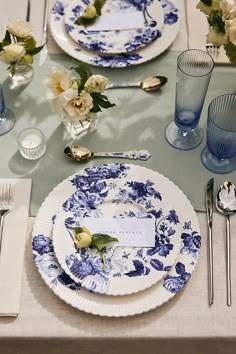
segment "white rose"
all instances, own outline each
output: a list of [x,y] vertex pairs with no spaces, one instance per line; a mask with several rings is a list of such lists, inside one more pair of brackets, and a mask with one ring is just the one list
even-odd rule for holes
[[86,82],[84,86],[85,90],[90,93],[95,92],[100,92],[100,93],[104,92],[107,85],[108,85],[109,81],[107,78],[101,75],[91,75]]
[[52,97],[56,97],[65,91],[71,88],[72,88],[77,91],[78,87],[78,86],[76,82],[71,78],[71,71],[67,70],[61,71],[55,68],[52,69],[52,74],[46,77],[46,82],[48,87],[51,89]]
[[93,100],[89,93],[82,91],[79,96],[76,97],[71,100],[64,108],[67,113],[70,117],[75,118],[79,117],[80,120],[85,120],[87,114],[93,106]]
[[9,20],[6,27],[7,27],[8,31],[13,35],[21,38],[25,38],[28,36],[32,36],[32,28],[31,23],[20,20]]
[[224,21],[228,19],[232,19],[236,17],[236,0],[221,0],[220,2],[220,6],[222,10],[223,14],[222,19],[223,17],[223,21]]
[[92,239],[92,235],[88,229],[84,226],[83,228],[83,232],[77,233],[75,239],[75,243],[77,247],[77,248],[81,248],[88,247],[91,243]]
[[236,46],[236,18],[233,19],[229,20],[226,20],[225,23],[225,29],[226,33],[228,36],[230,41]]
[[77,88],[76,90],[72,87],[67,90],[63,91],[58,95],[53,98],[52,97],[51,106],[53,112],[62,112],[65,107],[74,99],[77,97],[78,93]]
[[0,53],[0,61],[5,62],[3,63],[10,64],[16,62],[22,58],[26,53],[26,51],[24,47],[20,45],[16,44],[11,44],[6,46],[5,46],[1,52]]

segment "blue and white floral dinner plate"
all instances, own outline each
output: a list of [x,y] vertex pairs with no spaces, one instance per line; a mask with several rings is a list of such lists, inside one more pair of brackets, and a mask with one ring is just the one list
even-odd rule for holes
[[[96,315],[112,317],[119,317],[130,316],[146,312],[159,306],[166,302],[181,291],[188,282],[195,267],[199,256],[201,244],[200,228],[196,214],[190,202],[181,190],[172,182],[167,178],[160,174],[147,168],[135,166],[139,171],[139,175],[151,181],[155,181],[155,185],[165,198],[170,201],[174,209],[176,210],[180,220],[181,234],[181,240],[180,251],[174,264],[168,273],[157,283],[143,291],[124,296],[112,296],[94,293],[81,287],[79,283],[73,281],[61,267],[55,255],[52,239],[52,234],[53,226],[58,211],[58,207],[70,196],[74,193],[74,187],[71,182],[77,175],[79,179],[80,173],[78,173],[61,182],[48,196],[43,203],[36,217],[32,237],[32,249],[35,264],[44,281],[55,294],[64,301],[77,309]],[[104,164],[90,168],[95,174],[102,169],[107,177],[111,174],[113,170],[132,169],[135,165],[127,164]]]
[[[72,57],[76,59],[91,65],[103,67],[115,67],[120,68],[140,64],[148,61],[156,57],[165,51],[173,42],[178,32],[180,20],[179,17],[179,11],[177,5],[175,4],[175,0],[152,0],[152,1],[160,3],[164,13],[164,24],[161,30],[161,35],[156,39],[147,45],[134,51],[120,54],[100,54],[87,49],[73,40],[67,32],[65,24],[65,16],[68,6],[70,6],[71,0],[56,0],[51,10],[50,23],[50,27],[52,35],[55,41],[62,50]],[[129,2],[137,3],[137,1],[131,0],[125,0],[125,2],[131,1]],[[144,0],[142,1],[143,5],[151,0]]]
[[94,0],[74,0],[67,6],[65,13],[65,23],[66,29],[70,37],[82,46],[89,50],[102,53],[119,54],[134,51],[150,43],[158,38],[162,35],[161,31],[164,23],[164,11],[159,1],[154,0],[150,0],[138,2],[134,0],[107,0],[102,10],[102,16],[116,16],[114,17],[119,23],[119,15],[127,16],[126,21],[129,21],[129,17],[134,17],[141,13],[143,19],[142,26],[144,27],[130,29],[108,30],[91,30],[89,26],[77,25],[75,23],[76,19],[82,15],[88,4],[92,4]]
[[[159,185],[142,171],[140,175],[140,166],[118,165],[102,166],[104,165],[85,169],[69,181],[73,186],[73,192],[62,204],[56,218],[53,230],[53,245],[56,256],[60,264],[67,274],[76,282],[80,283],[82,287],[97,293],[112,295],[126,295],[141,291],[151,286],[165,276],[172,266],[179,252],[181,238],[180,221],[177,212],[165,198],[165,191],[159,191]],[[105,270],[100,256],[95,248],[88,248],[76,249],[75,244],[75,236],[73,228],[86,225],[86,217],[105,218],[136,218],[141,219],[152,218],[155,226],[153,233],[154,247],[120,247],[119,242],[103,248],[103,250],[106,265]]]

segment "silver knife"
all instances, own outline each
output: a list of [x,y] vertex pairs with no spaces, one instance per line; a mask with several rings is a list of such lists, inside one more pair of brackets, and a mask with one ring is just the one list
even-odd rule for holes
[[[44,15],[43,28],[41,44],[44,44],[47,40],[47,29],[48,11],[48,0],[45,0],[44,7]],[[46,43],[41,51],[39,55],[39,66],[42,66],[44,63],[46,59],[48,50],[47,47],[47,43]]]
[[26,18],[26,22],[29,22],[30,20],[30,15],[31,5],[30,0],[27,0],[27,9]]
[[214,178],[212,178],[208,181],[207,185],[206,196],[206,209],[207,213],[208,231],[208,295],[209,305],[212,305],[214,300],[214,293],[213,272],[213,249],[212,232],[213,212],[213,204],[214,184]]

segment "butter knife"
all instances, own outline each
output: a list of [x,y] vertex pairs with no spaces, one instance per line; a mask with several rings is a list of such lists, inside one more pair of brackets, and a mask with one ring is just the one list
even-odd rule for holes
[[214,184],[214,178],[212,178],[208,181],[207,185],[206,194],[206,209],[207,213],[208,231],[208,297],[209,305],[212,305],[214,300],[214,294],[213,273],[213,249],[212,232],[213,212],[213,204]]
[[[47,29],[48,11],[48,0],[45,0],[44,7],[44,15],[43,28],[41,44],[45,43],[47,40]],[[46,43],[41,51],[39,55],[39,66],[42,66],[44,63],[46,59],[48,50],[47,47],[47,43]]]

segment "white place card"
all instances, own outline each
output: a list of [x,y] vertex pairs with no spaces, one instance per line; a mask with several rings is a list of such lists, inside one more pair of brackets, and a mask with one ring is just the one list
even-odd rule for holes
[[97,218],[88,217],[83,220],[84,225],[93,233],[103,233],[118,238],[119,241],[118,246],[135,247],[155,247],[155,218],[109,218],[105,217]]
[[124,30],[133,29],[144,28],[144,20],[143,13],[140,11],[135,11],[131,13],[118,13],[102,14],[102,16],[99,16],[94,24],[88,27],[87,26],[88,31],[99,31],[120,30]]

